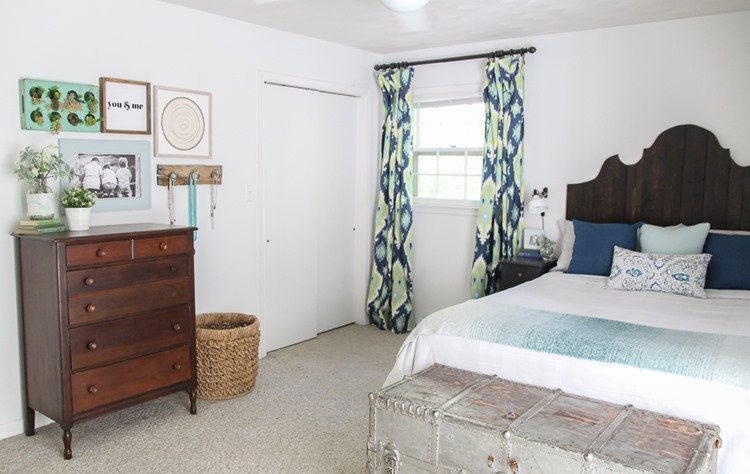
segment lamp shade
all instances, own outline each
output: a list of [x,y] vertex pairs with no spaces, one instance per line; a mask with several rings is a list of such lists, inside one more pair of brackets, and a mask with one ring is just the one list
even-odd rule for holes
[[538,194],[534,194],[528,204],[527,207],[528,212],[535,214],[541,214],[545,213],[548,209],[548,205],[545,199]]

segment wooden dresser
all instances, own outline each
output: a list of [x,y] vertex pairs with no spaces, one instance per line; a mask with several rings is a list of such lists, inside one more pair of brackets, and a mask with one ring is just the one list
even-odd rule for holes
[[60,424],[63,430],[64,458],[71,459],[71,427],[78,422],[184,389],[189,395],[191,415],[196,413],[195,317],[192,228],[151,224],[92,227],[89,231],[16,236],[23,343],[25,382],[25,434],[33,435],[36,410]]

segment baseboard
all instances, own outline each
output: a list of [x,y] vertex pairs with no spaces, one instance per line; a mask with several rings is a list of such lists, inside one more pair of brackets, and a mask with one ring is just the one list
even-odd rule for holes
[[[24,433],[23,419],[19,419],[0,425],[0,439],[7,438]],[[52,420],[38,413],[36,413],[35,424],[37,429],[54,422]]]

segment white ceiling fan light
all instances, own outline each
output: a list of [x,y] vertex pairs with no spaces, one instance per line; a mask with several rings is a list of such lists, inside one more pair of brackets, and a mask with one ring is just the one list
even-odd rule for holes
[[[397,24],[398,24],[400,31],[407,33],[414,33],[430,30],[430,22],[426,11],[423,7],[431,0],[380,0],[381,3],[393,12]],[[255,5],[262,6],[284,1],[282,0],[253,0]]]
[[412,12],[421,8],[425,6],[430,0],[380,0],[386,7],[396,12],[403,13]]
[[386,7],[394,12],[395,18],[400,30],[406,33],[412,33],[425,31],[429,30],[430,26],[429,18],[425,9],[423,7],[431,0],[380,0]]

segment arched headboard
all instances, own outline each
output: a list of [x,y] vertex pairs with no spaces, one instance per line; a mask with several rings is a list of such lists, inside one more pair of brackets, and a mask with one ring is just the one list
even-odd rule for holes
[[566,218],[594,222],[634,222],[641,221],[664,226],[683,223],[688,225],[708,221],[713,229],[750,230],[750,166],[742,167],[733,161],[727,149],[722,148],[713,132],[694,125],[680,125],[662,132],[651,147],[645,150],[640,161],[632,165],[624,165],[617,155],[607,158],[595,180],[568,185]]

